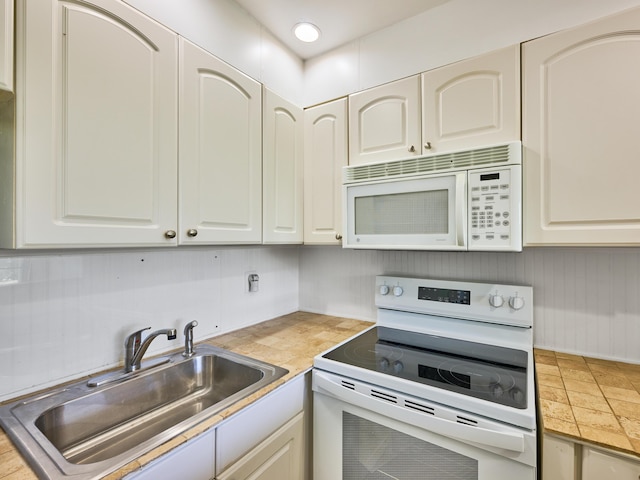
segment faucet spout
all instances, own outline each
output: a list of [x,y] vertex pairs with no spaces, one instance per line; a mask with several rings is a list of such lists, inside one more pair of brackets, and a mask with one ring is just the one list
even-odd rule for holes
[[132,372],[140,369],[142,357],[143,357],[152,341],[158,336],[162,335],[166,335],[169,340],[175,339],[177,335],[176,329],[163,329],[150,333],[142,343],[141,339],[141,335],[143,331],[150,329],[149,327],[136,331],[128,337],[125,343],[125,372]]

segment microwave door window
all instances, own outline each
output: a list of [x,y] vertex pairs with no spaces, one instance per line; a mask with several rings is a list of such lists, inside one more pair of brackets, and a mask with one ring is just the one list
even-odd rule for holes
[[449,192],[446,188],[441,190],[433,190],[355,197],[355,235],[449,235]]

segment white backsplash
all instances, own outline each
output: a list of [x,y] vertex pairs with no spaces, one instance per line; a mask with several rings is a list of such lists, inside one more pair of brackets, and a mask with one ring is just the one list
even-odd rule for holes
[[[62,253],[19,255],[5,251],[0,258],[0,401],[86,374],[122,364],[125,336],[139,328],[177,328],[179,337],[171,342],[160,336],[151,345],[148,355],[179,348],[184,340],[182,333],[185,323],[195,319],[200,323],[194,331],[196,341],[295,311],[298,307],[298,247],[256,247],[165,249],[147,251]],[[260,284],[258,293],[245,293],[245,274],[250,270],[259,274]]]
[[616,359],[640,364],[640,248],[527,248],[521,253],[463,253],[345,250],[338,247],[314,247],[306,246],[302,248],[300,266],[300,310],[375,321],[374,296],[375,275],[387,274],[521,284],[534,286],[534,343],[538,347],[608,359]]
[[[183,324],[194,319],[200,322],[195,331],[196,341],[301,309],[326,314],[375,321],[374,278],[378,273],[525,284],[534,286],[535,317],[534,334],[536,346],[561,351],[640,363],[640,248],[533,248],[520,253],[461,253],[347,250],[337,247],[256,246],[252,247],[214,247],[118,251],[31,253],[0,251],[0,401],[123,363],[123,339],[138,327],[177,328],[179,337],[171,342],[162,337],[153,342],[149,355],[181,347]],[[260,275],[259,293],[245,293],[246,273],[252,271]]]

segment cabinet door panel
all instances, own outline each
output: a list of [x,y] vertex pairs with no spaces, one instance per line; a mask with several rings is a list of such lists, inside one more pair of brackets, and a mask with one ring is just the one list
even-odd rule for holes
[[425,145],[425,153],[446,151],[490,145],[520,139],[520,64],[519,45],[511,47],[450,65],[424,73],[422,86],[423,104],[422,140]]
[[349,164],[357,164],[408,157],[421,154],[420,137],[420,77],[411,77],[368,90],[349,96]]
[[264,93],[263,180],[263,243],[302,243],[303,236],[303,113],[301,109],[265,89]]
[[305,143],[304,168],[305,174],[304,199],[304,244],[341,244],[342,220],[342,167],[347,166],[347,99],[341,99],[322,105],[307,109],[305,113]]
[[0,45],[0,89],[13,91],[14,57],[14,0],[0,0],[0,39],[2,43]]
[[293,418],[235,464],[221,474],[216,477],[220,480],[302,480],[304,476],[303,460],[304,434],[304,426],[303,413],[300,413]]
[[176,226],[177,124],[177,39],[175,35],[132,9],[117,2],[96,0],[92,4],[37,0],[19,4],[19,15],[29,33],[24,44],[20,43],[19,80],[26,86],[18,91],[17,143],[16,147],[18,182],[18,246],[167,245],[175,242],[165,238],[164,232]]
[[601,480],[605,479],[626,480],[637,480],[640,476],[640,462],[634,460],[611,455],[606,452],[587,447],[583,448],[582,480]]
[[[261,88],[258,83],[186,40],[180,38],[181,58],[180,123],[180,226],[179,243],[261,243],[261,171]],[[197,231],[197,236],[189,236],[187,232],[193,229]]]
[[640,20],[640,9],[578,28],[525,43],[523,49],[525,90],[524,103],[524,175],[526,191],[525,206],[525,243],[530,244],[629,244],[640,242],[640,208],[635,200],[640,166],[632,160],[640,157],[640,146],[634,126],[640,115],[640,36],[635,26]]

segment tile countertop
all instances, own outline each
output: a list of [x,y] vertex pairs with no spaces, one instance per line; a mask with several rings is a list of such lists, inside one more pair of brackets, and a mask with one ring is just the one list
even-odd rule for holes
[[640,365],[596,359],[539,349],[535,349],[535,359],[539,404],[544,432],[557,434],[640,457]]
[[[110,480],[118,479],[142,466],[200,433],[210,428],[289,380],[311,368],[314,356],[369,327],[373,324],[368,322],[321,315],[303,312],[297,312],[236,331],[212,338],[204,342],[283,367],[290,371],[287,375],[248,397],[236,403],[228,409],[204,421],[192,429],[160,446],[104,478]],[[35,474],[4,432],[0,428],[0,480],[37,480]],[[197,339],[197,328],[195,334]]]

